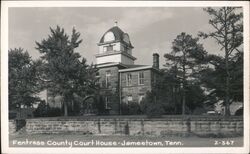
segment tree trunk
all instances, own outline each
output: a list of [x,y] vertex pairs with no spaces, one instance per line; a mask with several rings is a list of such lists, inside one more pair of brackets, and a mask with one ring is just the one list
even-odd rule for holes
[[230,80],[229,82],[230,76],[228,68],[228,55],[226,51],[226,59],[225,57],[226,63],[226,94],[225,98],[226,96],[225,101],[225,116],[230,116],[230,110],[229,95],[230,95],[229,90]]
[[174,103],[174,114],[178,113],[177,112],[177,107],[176,103],[177,105],[176,96],[176,87],[174,84],[172,91],[172,99]]
[[183,73],[182,88],[182,115],[185,115],[185,111],[186,101],[186,66],[185,68],[186,62],[185,64],[186,60],[186,58],[185,51],[183,55],[184,59],[183,66],[182,65],[183,69]]
[[182,103],[182,115],[185,115],[185,111],[186,101],[186,96],[184,84],[183,85],[183,90]]
[[64,116],[68,116],[68,108],[67,99],[64,98],[64,103],[63,101],[64,105]]
[[230,115],[229,100],[229,85],[230,83],[229,81],[230,77],[229,70],[228,66],[229,68],[228,60],[229,62],[229,57],[228,42],[228,32],[227,25],[228,27],[227,22],[227,13],[225,9],[224,12],[225,10],[224,14],[225,12],[225,17],[224,21],[225,20],[224,24],[225,30],[225,38],[224,36],[225,44],[225,61],[226,77],[226,88],[225,86],[226,90],[225,103],[225,116],[229,116]]

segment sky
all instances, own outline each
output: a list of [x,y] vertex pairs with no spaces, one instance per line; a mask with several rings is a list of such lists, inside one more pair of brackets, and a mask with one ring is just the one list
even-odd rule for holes
[[[171,45],[176,36],[183,32],[190,34],[196,38],[199,31],[208,32],[213,30],[208,23],[210,16],[200,7],[177,7],[175,8],[163,7],[82,7],[76,8],[64,7],[46,7],[24,8],[9,8],[9,49],[17,48],[21,47],[29,52],[33,59],[39,58],[40,54],[35,48],[36,46],[35,41],[39,42],[43,39],[47,38],[50,33],[49,27],[55,28],[58,25],[65,29],[66,33],[70,35],[73,27],[75,27],[77,31],[81,33],[80,37],[83,41],[75,51],[80,53],[84,57],[86,58],[88,63],[95,63],[95,56],[98,52],[98,48],[97,44],[105,32],[113,26],[116,20],[118,22],[118,26],[125,32],[129,34],[131,43],[135,47],[132,52],[133,56],[138,59],[134,63],[139,64],[152,65],[152,53],[159,53],[160,57],[160,68],[165,63],[164,54],[171,52]],[[215,40],[209,39],[199,41],[203,43],[204,47],[208,53],[220,54],[219,47]]]

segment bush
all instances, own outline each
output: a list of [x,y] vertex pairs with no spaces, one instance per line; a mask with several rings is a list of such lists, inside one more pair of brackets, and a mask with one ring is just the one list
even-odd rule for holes
[[124,115],[128,115],[129,114],[129,110],[128,105],[129,104],[123,103],[121,105],[121,114]]
[[204,107],[198,107],[196,108],[195,108],[192,114],[195,115],[201,115],[208,112],[207,111]]
[[97,114],[100,115],[105,115],[106,114],[105,109],[105,101],[103,97],[104,96],[97,96],[96,100],[97,99],[95,102],[96,102]]
[[159,117],[165,112],[164,109],[164,108],[161,102],[157,101],[156,95],[154,93],[150,92],[149,91],[146,95],[146,96],[142,101],[140,106],[141,108],[142,113],[146,114],[149,117]]
[[128,104],[124,103],[123,102],[121,107],[122,111],[122,114],[125,115],[137,115],[142,113],[140,106],[137,102],[129,102]]
[[59,108],[49,108],[48,112],[47,113],[47,117],[52,117],[61,116],[62,114],[61,109]]
[[148,107],[146,109],[146,115],[149,117],[161,117],[164,112],[164,110],[161,104],[159,103],[156,104],[152,103],[148,103]]
[[241,109],[238,109],[235,113],[236,116],[242,116],[243,114],[243,108],[239,108]]
[[37,108],[33,113],[35,117],[46,117],[47,115],[48,110],[49,106],[48,104],[47,106],[45,101],[41,101],[38,106]]
[[50,117],[61,116],[61,109],[59,108],[50,108],[48,104],[45,103],[45,101],[41,101],[41,102],[38,106],[37,108],[33,113],[35,117]]
[[158,101],[162,104],[164,110],[164,114],[171,115],[176,114],[176,110],[178,110],[174,107],[175,106],[169,103],[165,103],[164,100],[163,100]]
[[130,115],[136,115],[141,114],[140,105],[136,102],[132,102],[128,104],[128,111]]

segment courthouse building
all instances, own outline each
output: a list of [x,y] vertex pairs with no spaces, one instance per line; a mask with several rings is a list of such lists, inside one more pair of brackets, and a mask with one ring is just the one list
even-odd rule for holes
[[157,78],[160,74],[159,67],[159,56],[156,52],[152,55],[153,61],[153,65],[137,65],[134,63],[136,59],[133,55],[133,46],[128,34],[123,31],[116,25],[115,26],[106,31],[101,38],[98,44],[99,48],[99,52],[96,55],[96,63],[99,70],[98,74],[101,90],[101,95],[104,99],[106,111],[110,114],[120,114],[122,102],[128,104],[132,102],[140,103],[145,96],[147,91],[150,91],[157,80]]
[[[99,79],[100,91],[100,95],[102,99],[104,111],[107,114],[121,114],[122,103],[126,103],[128,105],[133,102],[134,103],[140,103],[145,96],[148,91],[151,91],[153,86],[157,80],[157,78],[160,74],[159,67],[159,56],[156,52],[152,55],[153,61],[153,65],[138,65],[134,63],[136,59],[133,55],[133,46],[129,39],[129,35],[121,30],[116,24],[115,26],[106,31],[100,39],[99,43],[97,43],[99,50],[95,56],[96,58],[96,65],[99,70],[97,76]],[[48,94],[47,100],[51,108],[52,107],[61,108],[63,107],[62,98],[61,96],[53,96]],[[83,114],[96,113],[95,109],[86,109]],[[73,106],[73,102],[71,102],[71,106]]]

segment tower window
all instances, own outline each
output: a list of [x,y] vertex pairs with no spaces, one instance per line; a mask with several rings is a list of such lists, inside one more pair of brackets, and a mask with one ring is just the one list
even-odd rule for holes
[[139,85],[144,85],[144,72],[139,72]]
[[107,89],[111,84],[110,81],[111,74],[111,71],[109,70],[110,71],[106,71],[105,81],[105,85]]
[[132,77],[131,73],[128,73],[126,76],[126,84],[127,86],[131,86],[132,84]]
[[113,46],[108,46],[107,49],[107,51],[112,51],[113,50]]
[[104,42],[114,41],[115,40],[115,36],[114,36],[113,32],[108,32],[104,37]]
[[105,46],[104,48],[104,52],[113,51],[113,45],[108,45],[110,46]]
[[127,52],[128,52],[129,48],[127,45],[124,45],[124,51]]

